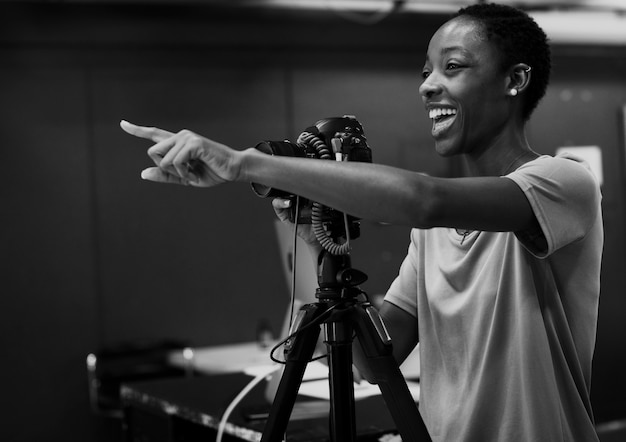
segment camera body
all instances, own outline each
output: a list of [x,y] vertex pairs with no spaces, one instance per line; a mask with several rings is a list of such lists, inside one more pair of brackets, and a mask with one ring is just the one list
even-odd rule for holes
[[[305,129],[300,135],[296,143],[287,140],[281,141],[262,141],[254,147],[262,152],[270,155],[341,161],[372,162],[372,155],[361,125],[354,116],[346,115],[342,117],[332,117],[319,120],[312,126]],[[252,183],[252,187],[257,196],[273,198],[277,197],[295,199],[296,195],[257,183]],[[298,223],[311,223],[311,202],[300,197]],[[291,214],[291,220],[295,221],[295,207]],[[327,208],[325,217],[332,215]]]
[[[256,145],[256,149],[270,155],[341,161],[372,162],[372,155],[361,125],[354,116],[346,116],[327,118],[320,120],[300,134],[296,143],[289,141],[264,141]],[[350,239],[360,237],[360,224],[358,219],[318,203],[278,189],[252,182],[253,191],[260,197],[285,198],[297,201],[297,205],[292,203],[289,219],[296,224],[311,224],[315,236],[323,248],[332,255],[348,255],[350,250]]]

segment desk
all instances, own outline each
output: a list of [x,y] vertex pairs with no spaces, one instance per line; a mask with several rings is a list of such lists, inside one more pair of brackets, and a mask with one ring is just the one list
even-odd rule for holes
[[[230,373],[210,376],[189,377],[140,382],[122,385],[121,396],[124,410],[126,442],[190,442],[199,441],[206,442],[214,439],[223,412],[237,393],[252,379],[241,373]],[[355,401],[358,441],[378,441],[381,436],[391,433],[395,426],[381,396],[374,396]],[[264,391],[265,387],[263,383],[254,389],[234,411],[230,418],[223,441],[259,441],[266,421],[263,420],[247,421],[243,416],[242,411],[251,406],[265,405]],[[320,442],[328,440],[328,421],[327,416],[309,419],[291,420],[287,429],[288,442]],[[307,397],[301,397],[298,401],[307,401]]]
[[[256,342],[244,342],[219,346],[192,348],[179,351],[172,351],[167,360],[174,366],[201,373],[210,374],[240,372],[250,367],[259,366],[265,366],[273,364],[269,354],[275,343],[271,343],[268,347],[262,347]],[[407,379],[418,379],[420,374],[419,343],[400,367],[403,374]],[[276,351],[275,357],[282,358],[282,352]]]

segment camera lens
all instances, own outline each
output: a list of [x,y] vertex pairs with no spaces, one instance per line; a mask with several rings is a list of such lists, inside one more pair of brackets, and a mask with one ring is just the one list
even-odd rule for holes
[[[255,146],[256,149],[262,152],[270,155],[292,157],[304,157],[306,153],[305,149],[292,142],[286,140],[284,141],[263,141]],[[284,198],[291,195],[287,192],[257,183],[251,183],[254,193],[260,197],[267,198],[283,197]]]

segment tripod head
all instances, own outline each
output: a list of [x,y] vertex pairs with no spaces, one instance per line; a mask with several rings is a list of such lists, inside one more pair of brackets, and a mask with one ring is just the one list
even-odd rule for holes
[[318,256],[318,288],[315,295],[320,301],[343,301],[354,300],[359,294],[364,293],[357,287],[367,280],[367,275],[363,272],[351,267],[351,259],[349,254],[339,255],[335,255],[325,250]]

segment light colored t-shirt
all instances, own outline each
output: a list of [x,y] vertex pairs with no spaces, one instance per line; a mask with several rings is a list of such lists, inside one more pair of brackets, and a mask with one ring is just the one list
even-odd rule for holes
[[408,254],[386,296],[387,300],[418,318],[421,359],[421,383],[420,410],[433,440],[444,442],[467,441],[485,442],[546,441],[597,441],[589,397],[592,359],[596,333],[603,234],[599,185],[583,161],[565,155],[557,157],[541,156],[503,178],[516,182],[528,198],[541,229],[537,232],[473,232],[463,237],[453,229],[439,228],[412,231]]

